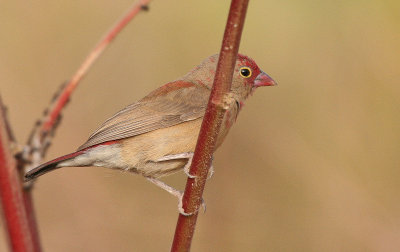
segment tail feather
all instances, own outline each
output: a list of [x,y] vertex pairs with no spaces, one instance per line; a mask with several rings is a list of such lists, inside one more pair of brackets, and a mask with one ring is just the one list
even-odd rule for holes
[[61,168],[61,166],[58,166],[59,163],[69,160],[73,159],[78,156],[85,152],[85,150],[80,150],[82,151],[79,151],[62,156],[50,161],[43,164],[27,172],[24,176],[25,181],[29,181],[38,177],[48,172],[52,171],[56,169]]

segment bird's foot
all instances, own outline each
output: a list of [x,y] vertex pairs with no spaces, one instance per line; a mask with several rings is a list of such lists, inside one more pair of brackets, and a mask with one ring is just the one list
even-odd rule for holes
[[165,156],[157,160],[158,162],[163,161],[173,160],[180,159],[186,159],[188,160],[183,169],[186,175],[190,178],[195,178],[198,176],[191,175],[190,172],[190,168],[192,161],[192,160],[194,153],[192,152],[187,152],[183,153],[175,154]]
[[[178,209],[179,213],[185,216],[190,216],[196,213],[197,213],[198,209],[194,212],[190,213],[186,213],[184,209],[183,208],[183,203],[182,201],[184,193],[168,185],[161,181],[154,178],[148,177],[146,177],[146,179],[159,187],[173,195],[178,198],[179,203],[178,204]],[[202,199],[201,198],[202,202],[201,205],[204,210],[204,214],[206,211],[206,205],[204,200]]]
[[[198,209],[194,212],[190,213],[186,213],[183,207],[183,198],[184,192],[183,194],[182,192],[180,197],[178,197],[179,202],[178,205],[178,209],[179,213],[185,216],[190,216],[198,212],[200,210]],[[201,208],[203,208],[203,213],[207,212],[206,211],[206,204],[203,198],[201,200]]]
[[[190,172],[190,167],[192,162],[192,158],[194,157],[191,157],[186,165],[185,164],[184,170],[185,174],[190,178],[197,178],[197,176],[195,175],[191,175]],[[211,178],[213,175],[215,171],[212,163],[211,163],[208,173],[207,180]],[[211,161],[212,162],[213,160],[213,156]]]
[[191,166],[194,153],[188,153],[188,161],[184,167],[184,172],[188,177],[193,179],[197,177],[198,176],[192,175],[190,173],[190,168]]
[[191,175],[190,172],[190,168],[192,159],[191,158],[185,166],[183,170],[184,170],[184,172],[187,176],[188,177],[193,179],[198,177],[195,175]]

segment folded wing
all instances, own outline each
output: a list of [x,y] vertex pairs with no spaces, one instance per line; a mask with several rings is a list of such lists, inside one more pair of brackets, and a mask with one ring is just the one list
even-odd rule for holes
[[210,92],[208,88],[204,86],[182,81],[176,81],[167,84],[155,90],[139,101],[128,106],[103,123],[103,125],[95,131],[83,145],[78,148],[78,151],[101,143],[135,136],[159,129],[168,127],[188,121],[194,120],[203,116],[206,108]]

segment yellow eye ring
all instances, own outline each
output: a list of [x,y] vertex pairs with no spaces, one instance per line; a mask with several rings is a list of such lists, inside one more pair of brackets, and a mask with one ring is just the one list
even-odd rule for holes
[[239,70],[240,77],[241,75],[243,78],[247,78],[251,77],[252,73],[252,70],[248,67],[241,67]]

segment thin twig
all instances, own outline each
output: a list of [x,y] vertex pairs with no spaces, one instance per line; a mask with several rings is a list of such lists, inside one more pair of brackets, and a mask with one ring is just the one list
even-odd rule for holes
[[[7,107],[3,104],[2,99],[0,96],[0,107],[1,107],[4,118],[3,118],[7,134],[9,140],[11,144],[12,145],[16,145],[16,139],[11,127],[11,125],[9,121],[8,115],[8,111]],[[12,146],[13,149],[16,146]]]
[[8,135],[3,106],[0,98],[0,180],[0,195],[4,218],[7,229],[8,236],[12,250],[16,252],[34,251],[35,246],[33,242],[33,238],[31,233],[28,219],[24,205],[20,175],[17,168],[17,163],[10,147],[10,135]]
[[106,34],[88,55],[77,71],[67,83],[63,85],[61,91],[56,94],[51,103],[48,109],[45,110],[43,118],[38,121],[32,131],[31,136],[28,141],[26,150],[24,154],[25,159],[29,160],[31,164],[24,169],[29,169],[39,165],[41,162],[50,144],[52,136],[53,136],[61,117],[61,112],[69,100],[72,93],[93,64],[96,60],[122,30],[140,11],[147,11],[150,0],[139,0],[132,5],[132,6],[112,28]]
[[190,173],[196,178],[188,178],[183,198],[183,208],[186,213],[194,213],[188,216],[180,214],[178,218],[174,239],[171,250],[173,252],[184,252],[189,251],[194,232],[198,214],[198,210],[202,201],[202,195],[205,185],[209,168],[212,162],[211,158],[214,152],[221,124],[225,111],[221,105],[224,95],[228,93],[231,87],[232,78],[236,59],[239,47],[241,35],[247,10],[248,0],[232,0],[220,53],[212,90],[209,100],[207,109],[203,120],[191,166]]

